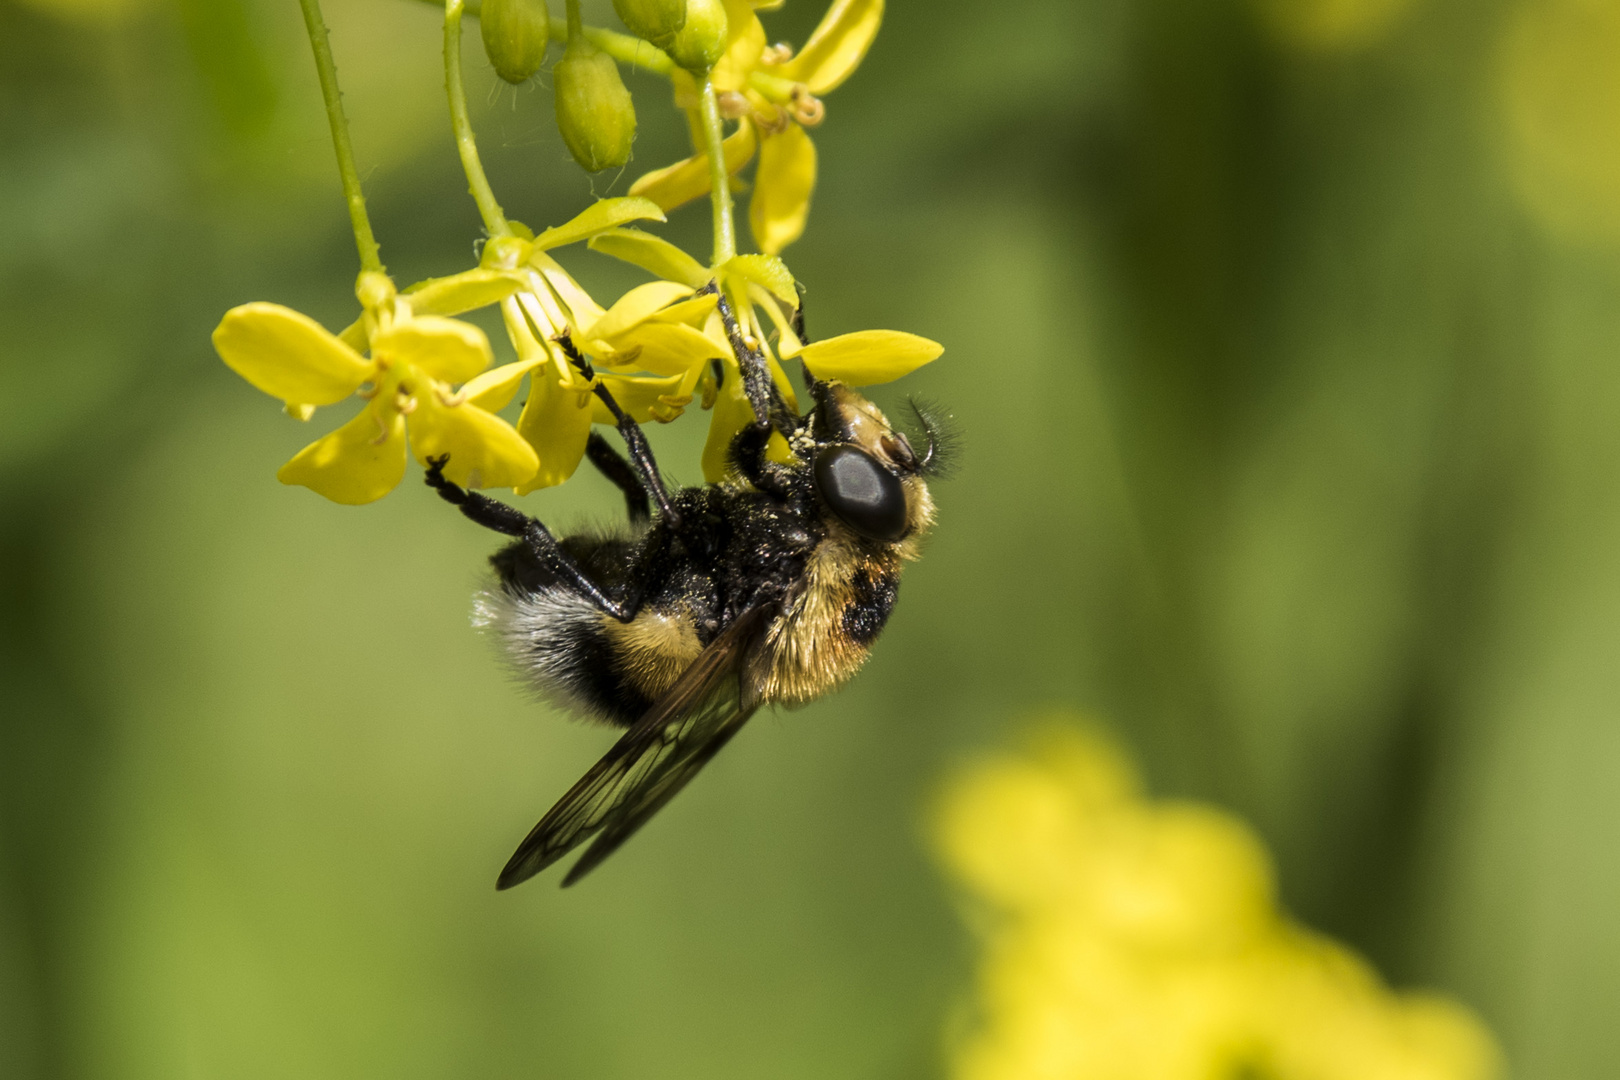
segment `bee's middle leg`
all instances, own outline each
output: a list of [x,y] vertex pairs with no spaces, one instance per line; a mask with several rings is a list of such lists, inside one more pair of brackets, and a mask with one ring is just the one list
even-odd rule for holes
[[[592,390],[615,419],[617,429],[625,442],[631,463],[640,481],[641,487],[658,505],[661,515],[673,527],[679,529],[681,516],[671,503],[669,494],[644,433],[634,419],[624,412],[606,386],[598,382]],[[553,339],[585,378],[594,378],[593,367],[573,343],[566,331]]]
[[632,466],[619,455],[599,433],[592,431],[587,442],[586,455],[595,467],[623,493],[626,503],[628,517],[632,524],[644,523],[650,519],[650,502],[646,491]]
[[506,535],[521,538],[541,565],[552,568],[602,611],[624,623],[633,619],[639,607],[640,596],[634,593],[623,601],[612,600],[586,575],[540,521],[512,507],[474,491],[463,488],[444,477],[443,470],[449,459],[445,456],[430,459],[424,481],[445,500],[455,506],[471,521]]

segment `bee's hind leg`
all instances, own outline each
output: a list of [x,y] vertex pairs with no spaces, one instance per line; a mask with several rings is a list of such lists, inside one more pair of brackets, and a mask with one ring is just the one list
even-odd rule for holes
[[650,502],[646,491],[632,466],[610,446],[599,433],[592,431],[587,442],[586,455],[595,467],[623,493],[626,503],[628,517],[632,524],[646,523],[650,518]]
[[474,491],[465,489],[444,477],[443,470],[449,459],[448,455],[430,459],[424,481],[448,502],[456,506],[470,520],[491,530],[522,539],[542,566],[550,567],[602,611],[622,622],[631,621],[639,608],[640,595],[632,595],[623,602],[610,599],[584,573],[541,522],[512,507]]

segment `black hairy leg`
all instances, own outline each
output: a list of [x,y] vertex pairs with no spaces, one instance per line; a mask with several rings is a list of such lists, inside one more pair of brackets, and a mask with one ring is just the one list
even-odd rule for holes
[[[636,422],[624,412],[605,385],[597,384],[592,391],[615,419],[616,426],[626,445],[631,464],[639,478],[643,489],[658,505],[661,514],[673,528],[679,529],[680,516],[671,504],[670,497],[644,433]],[[580,352],[565,331],[553,338],[583,376],[594,379],[594,368]]]
[[603,612],[622,622],[633,619],[639,607],[640,596],[637,592],[621,602],[609,598],[579,567],[541,522],[512,507],[474,491],[465,489],[443,477],[443,470],[449,459],[449,454],[428,460],[425,482],[446,501],[456,506],[470,520],[491,530],[522,539],[529,550],[542,566],[550,567]]
[[646,491],[632,466],[608,444],[600,434],[594,431],[589,436],[586,448],[586,456],[597,469],[624,494],[628,517],[632,524],[646,523],[650,518],[650,502]]
[[786,497],[787,490],[778,477],[773,475],[768,467],[766,453],[773,429],[767,426],[751,424],[746,426],[733,439],[730,450],[731,461],[738,471],[755,489],[779,497]]

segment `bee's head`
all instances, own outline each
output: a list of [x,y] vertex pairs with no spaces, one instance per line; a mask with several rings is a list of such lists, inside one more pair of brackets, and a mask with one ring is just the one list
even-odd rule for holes
[[816,490],[827,510],[853,532],[870,540],[892,543],[919,537],[933,521],[933,505],[925,478],[939,469],[941,442],[937,424],[921,410],[914,407],[925,449],[919,456],[906,434],[893,428],[881,410],[843,383],[808,378],[807,384],[815,405],[806,420],[813,445],[811,467]]

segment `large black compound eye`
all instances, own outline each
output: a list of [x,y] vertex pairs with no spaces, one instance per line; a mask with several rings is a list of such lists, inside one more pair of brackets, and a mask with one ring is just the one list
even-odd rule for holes
[[817,488],[827,505],[844,523],[861,536],[874,540],[894,541],[905,533],[907,525],[905,493],[899,478],[879,464],[872,456],[853,446],[839,445],[822,449],[814,460],[814,476]]

